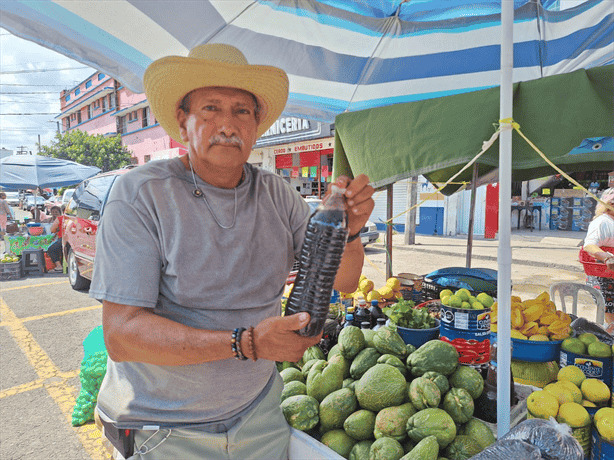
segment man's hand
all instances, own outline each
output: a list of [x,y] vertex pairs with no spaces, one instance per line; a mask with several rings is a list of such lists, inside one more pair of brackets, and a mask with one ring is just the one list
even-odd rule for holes
[[346,176],[339,176],[335,183],[338,186],[346,189],[345,195],[348,217],[348,225],[349,235],[354,235],[359,232],[366,223],[374,208],[374,203],[372,196],[374,192],[374,188],[369,185],[369,177],[363,174],[361,174],[352,180]]
[[[308,324],[310,320],[310,314],[303,312],[294,315],[268,318],[259,323],[254,329],[254,342],[255,352],[258,359],[264,359],[281,362],[283,361],[296,362],[301,359],[305,350],[311,346],[316,345],[320,341],[322,334],[315,337],[303,337],[296,332]],[[252,356],[245,353],[248,349],[247,344],[242,344],[242,348],[244,355],[252,359]],[[246,337],[244,332],[242,339]]]

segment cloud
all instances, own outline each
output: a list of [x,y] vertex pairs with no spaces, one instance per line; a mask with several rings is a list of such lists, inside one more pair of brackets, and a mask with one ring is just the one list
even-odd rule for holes
[[[16,37],[0,28],[0,45],[2,52],[2,67],[0,75],[0,114],[25,114],[0,116],[0,146],[14,151],[22,147],[29,151],[36,151],[40,136],[41,144],[49,144],[54,138],[57,128],[55,118],[60,112],[60,92],[64,89],[71,89],[94,73],[95,69],[89,68],[74,70],[68,69],[85,66],[67,57],[31,42]],[[66,69],[59,71],[29,72],[36,69]],[[51,115],[24,115],[31,113],[48,113]],[[22,73],[5,73],[7,72],[24,72]]]

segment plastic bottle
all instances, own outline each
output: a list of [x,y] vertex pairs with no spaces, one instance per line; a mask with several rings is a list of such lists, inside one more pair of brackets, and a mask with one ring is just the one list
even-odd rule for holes
[[377,323],[377,319],[384,316],[383,312],[379,306],[379,304],[378,300],[372,300],[371,303],[371,307],[369,311],[371,315],[371,323],[373,328],[375,327]]
[[368,321],[365,321],[361,322],[361,329],[363,330],[367,329],[371,329],[371,323]]
[[328,314],[331,294],[335,277],[337,273],[345,247],[348,233],[347,224],[347,215],[343,198],[345,191],[332,184],[331,189],[331,195],[319,205],[308,224],[299,260],[299,267],[294,286],[289,296],[286,307],[286,315],[294,314],[305,311],[310,312],[311,320],[307,326],[298,331],[300,335],[312,337],[318,335],[322,330]]
[[343,327],[355,326],[354,321],[354,316],[352,313],[348,313],[345,318],[345,322]]
[[376,324],[373,328],[375,331],[386,325],[386,318],[382,317],[380,317],[376,319]]
[[355,313],[355,317],[358,323],[359,322],[362,327],[362,322],[368,322],[371,326],[371,313],[367,308],[367,304],[363,297],[363,299],[360,299]]

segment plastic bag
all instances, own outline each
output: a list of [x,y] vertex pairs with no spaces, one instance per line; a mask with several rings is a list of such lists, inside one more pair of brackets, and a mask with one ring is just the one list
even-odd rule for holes
[[81,389],[73,409],[72,418],[72,426],[78,426],[82,425],[94,419],[94,412],[97,401],[98,393],[103,379],[106,373],[108,355],[105,347],[102,326],[99,326],[92,330],[83,343],[84,353],[84,357],[82,361],[79,376],[81,385]]
[[542,458],[546,460],[584,460],[584,452],[581,446],[578,442],[571,434],[571,428],[565,424],[560,424],[551,416],[549,420],[537,419],[531,419],[524,421],[512,429],[500,439],[503,440],[511,440],[515,439],[527,442],[540,449]]
[[489,446],[481,452],[470,459],[472,460],[542,460],[541,452],[539,448],[521,440],[512,439],[508,440],[501,440]]
[[572,321],[570,325],[574,333],[574,337],[576,337],[583,333],[591,333],[595,335],[600,341],[607,344],[611,346],[614,344],[614,337],[609,334],[601,327],[595,323],[581,317],[579,317]]

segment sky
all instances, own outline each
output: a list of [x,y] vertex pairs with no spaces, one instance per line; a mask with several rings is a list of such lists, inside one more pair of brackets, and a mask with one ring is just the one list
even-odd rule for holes
[[[0,147],[14,151],[23,150],[36,154],[38,141],[43,145],[51,145],[57,130],[56,116],[60,113],[60,92],[64,89],[71,89],[96,72],[96,70],[34,43],[19,38],[0,28],[0,53],[1,57],[0,82]],[[574,6],[584,0],[561,0],[561,10]]]

